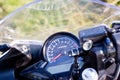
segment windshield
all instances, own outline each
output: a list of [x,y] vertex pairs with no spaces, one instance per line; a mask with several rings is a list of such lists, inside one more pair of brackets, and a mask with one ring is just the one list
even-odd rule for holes
[[19,39],[36,40],[45,41],[48,37],[54,33],[62,31],[65,31],[70,32],[76,35],[78,35],[78,31],[79,31],[86,28],[92,27],[99,24],[104,24],[102,23],[108,24],[113,21],[115,20],[119,20],[120,18],[119,16],[120,10],[118,7],[102,2],[98,0],[97,1],[93,0],[41,0],[35,0],[35,1],[28,4],[18,9],[9,15],[4,18],[4,19],[0,21],[0,41],[3,42],[8,42],[12,40]]

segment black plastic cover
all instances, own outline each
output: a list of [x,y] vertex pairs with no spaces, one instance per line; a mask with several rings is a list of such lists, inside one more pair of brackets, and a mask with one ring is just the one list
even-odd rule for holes
[[27,57],[28,56],[23,53],[20,52],[22,51],[20,51],[15,48],[12,48],[10,49],[3,54],[4,55],[0,57],[0,80],[7,80],[7,79],[11,80],[15,80],[15,74],[14,73],[16,68],[23,66],[29,62],[31,60],[29,59],[31,58]]
[[117,54],[116,57],[119,63],[120,63],[120,32],[118,33],[114,33],[112,36],[114,41],[113,41],[115,46],[117,50]]
[[21,76],[27,78],[29,80],[29,79],[32,80],[53,80],[52,77],[53,79],[52,75],[53,74],[51,74],[47,71],[46,70],[44,67],[46,66],[47,62],[45,62],[41,60],[41,61],[38,62],[30,66],[23,70],[20,74]]
[[106,27],[105,25],[99,25],[96,27],[92,28],[80,31],[79,32],[79,37],[81,42],[83,42],[85,40],[89,40],[89,39],[93,41],[94,42],[98,41],[102,39],[106,36],[107,36],[107,32]]
[[120,21],[116,21],[112,23],[112,28],[116,29],[120,29]]

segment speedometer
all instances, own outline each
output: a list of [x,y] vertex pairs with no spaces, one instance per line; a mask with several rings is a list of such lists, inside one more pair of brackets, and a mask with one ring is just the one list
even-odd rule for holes
[[44,45],[43,50],[45,60],[46,60],[50,63],[54,63],[58,64],[62,63],[60,64],[64,63],[62,64],[68,63],[74,60],[73,59],[73,58],[68,56],[68,52],[73,49],[76,48],[80,47],[79,46],[79,41],[77,37],[70,33],[64,32],[59,32],[61,33],[56,33],[49,37],[46,41]]

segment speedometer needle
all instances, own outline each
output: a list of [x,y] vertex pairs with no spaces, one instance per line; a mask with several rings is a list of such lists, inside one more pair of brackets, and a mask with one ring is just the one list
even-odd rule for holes
[[59,54],[56,56],[51,60],[52,62],[59,58],[59,57],[63,55],[61,54]]

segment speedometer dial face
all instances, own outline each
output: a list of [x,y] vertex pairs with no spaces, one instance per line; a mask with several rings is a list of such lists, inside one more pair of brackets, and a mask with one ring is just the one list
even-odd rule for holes
[[62,33],[57,33],[48,38],[48,40],[46,42],[44,48],[45,46],[44,51],[44,57],[49,63],[53,63],[62,64],[68,63],[74,60],[73,59],[73,58],[68,56],[68,52],[73,49],[76,48],[80,47],[79,46],[79,42],[78,38],[77,38],[73,35],[69,33],[64,33],[66,32]]

